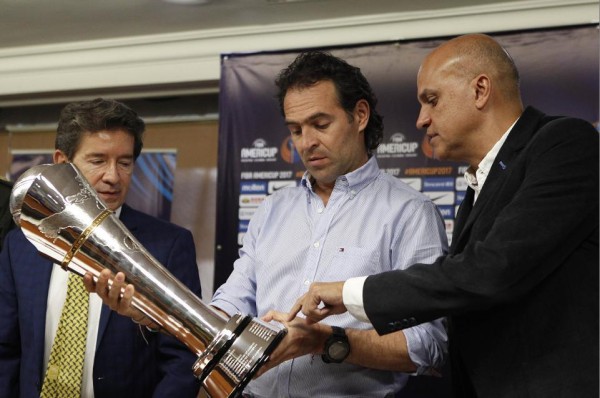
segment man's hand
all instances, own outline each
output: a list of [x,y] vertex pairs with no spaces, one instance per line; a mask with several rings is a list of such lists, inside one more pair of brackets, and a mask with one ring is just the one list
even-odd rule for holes
[[99,275],[95,283],[91,274],[87,272],[84,276],[84,284],[88,292],[93,293],[97,293],[104,303],[119,314],[130,318],[136,323],[149,327],[151,329],[161,329],[155,324],[140,311],[135,308],[132,304],[132,299],[136,289],[133,285],[125,283],[125,276],[122,272],[118,272],[112,280],[112,284],[110,283],[112,272],[105,268]]
[[266,322],[276,321],[283,324],[287,329],[287,334],[275,350],[271,354],[268,361],[260,368],[255,377],[259,377],[267,371],[288,360],[309,354],[322,354],[325,341],[331,333],[331,327],[323,324],[308,323],[304,318],[296,318],[289,322],[286,321],[288,314],[272,310],[260,319]]
[[301,310],[306,317],[306,322],[310,324],[318,322],[331,315],[341,314],[347,311],[343,301],[343,290],[344,282],[316,282],[311,284],[309,291],[299,298],[293,306],[285,319],[286,322],[292,321]]

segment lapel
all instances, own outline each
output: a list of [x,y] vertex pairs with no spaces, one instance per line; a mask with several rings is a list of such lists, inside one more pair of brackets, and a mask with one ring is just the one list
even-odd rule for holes
[[462,202],[459,207],[456,217],[453,235],[457,238],[453,238],[450,249],[450,253],[454,253],[456,249],[457,245],[458,239],[461,235],[465,224],[471,212],[473,203],[474,195],[474,191],[472,188],[468,187],[464,198]]
[[466,201],[471,190],[470,203],[465,207],[465,211],[461,212],[463,205],[460,206],[456,222],[458,224],[456,240],[454,237],[451,247],[453,252],[466,244],[473,224],[489,203],[490,199],[496,196],[497,192],[503,184],[511,168],[513,161],[530,140],[538,129],[540,121],[545,115],[541,112],[532,107],[527,107],[509,134],[506,140],[495,159],[489,174],[481,191],[475,203],[472,207],[471,211],[467,211],[467,207],[471,206],[474,192],[469,188],[465,196],[464,202]]
[[[40,364],[40,370],[43,363],[43,357],[45,350],[45,344],[46,316],[48,300],[48,294],[51,275],[53,267],[53,262],[43,257],[37,261],[32,262],[34,267],[36,267],[35,272],[31,273],[31,281],[35,291],[32,295],[33,303],[32,310],[33,346],[31,352],[38,356],[32,363]],[[30,250],[37,255],[37,249],[31,247]]]
[[[138,226],[138,219],[134,210],[123,203],[119,220],[131,231],[134,236]],[[107,305],[103,304],[102,305],[99,324],[98,329],[98,333],[96,345],[96,350],[99,347],[110,320],[113,315],[113,312]]]

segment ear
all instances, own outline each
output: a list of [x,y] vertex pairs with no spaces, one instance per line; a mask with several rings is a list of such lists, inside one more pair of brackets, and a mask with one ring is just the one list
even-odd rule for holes
[[370,108],[369,104],[365,99],[361,99],[356,103],[354,111],[354,116],[358,123],[359,131],[364,131],[368,123],[370,114]]
[[472,87],[474,91],[475,95],[475,106],[480,110],[484,108],[491,97],[492,85],[490,78],[486,74],[482,74],[475,77],[472,81]]
[[62,163],[68,163],[68,161],[69,161],[67,156],[65,153],[58,149],[56,149],[53,155],[53,161],[55,164]]

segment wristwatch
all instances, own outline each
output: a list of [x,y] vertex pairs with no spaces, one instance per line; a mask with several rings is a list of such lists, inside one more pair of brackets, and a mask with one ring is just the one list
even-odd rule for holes
[[350,353],[350,345],[344,329],[336,326],[332,326],[332,334],[327,339],[325,343],[324,353],[322,355],[322,360],[326,363],[341,363],[347,358]]

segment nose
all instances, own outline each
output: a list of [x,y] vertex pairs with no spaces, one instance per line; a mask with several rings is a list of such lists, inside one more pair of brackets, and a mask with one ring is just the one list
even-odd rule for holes
[[431,124],[431,120],[430,117],[423,107],[421,107],[418,118],[416,122],[416,127],[419,129],[426,129]]
[[120,178],[117,162],[108,162],[104,170],[104,172],[102,176],[103,181],[107,183],[114,184],[118,183]]
[[317,134],[312,128],[305,128],[302,133],[302,138],[296,143],[298,152],[303,152],[310,149],[318,146],[319,142]]

